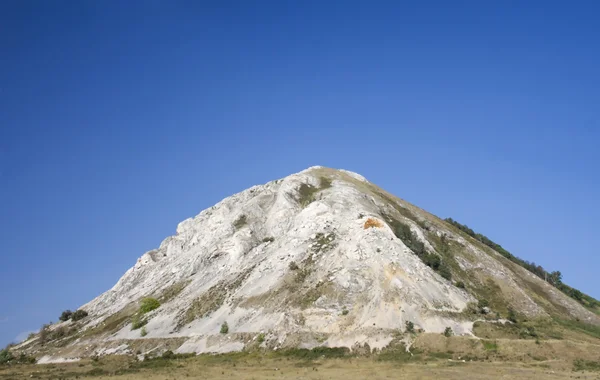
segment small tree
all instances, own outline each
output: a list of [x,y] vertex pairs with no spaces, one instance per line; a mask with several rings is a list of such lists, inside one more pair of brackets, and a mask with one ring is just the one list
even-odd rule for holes
[[444,336],[449,337],[454,335],[453,331],[451,327],[446,327],[443,334]]
[[72,312],[71,318],[73,321],[77,321],[82,319],[88,316],[88,313],[84,310],[79,309],[73,313]]
[[508,309],[508,314],[507,318],[510,322],[517,323],[517,317],[515,311],[510,306]]
[[555,286],[557,286],[561,284],[562,280],[562,275],[560,271],[554,271],[550,273],[548,277],[548,281]]
[[405,325],[406,327],[406,332],[410,333],[414,333],[415,332],[414,327],[414,323],[410,321],[406,321]]
[[221,325],[220,332],[222,334],[227,334],[229,330],[229,328],[227,323],[226,321]]
[[59,318],[59,320],[64,322],[70,319],[73,313],[71,310],[64,310]]

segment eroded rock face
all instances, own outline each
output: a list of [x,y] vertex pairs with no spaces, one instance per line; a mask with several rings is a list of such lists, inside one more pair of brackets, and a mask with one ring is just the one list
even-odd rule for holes
[[[82,307],[90,314],[71,347],[93,344],[98,349],[141,338],[140,330],[132,330],[130,320],[141,297],[153,296],[161,301],[161,307],[145,315],[144,340],[184,338],[179,348],[181,352],[222,352],[259,344],[272,347],[325,345],[354,347],[367,345],[372,348],[387,344],[394,332],[404,329],[408,320],[423,331],[441,333],[450,326],[455,334],[471,334],[473,318],[465,317],[468,304],[477,301],[478,287],[490,287],[499,305],[508,305],[531,317],[547,315],[548,311],[533,300],[528,290],[523,287],[523,276],[544,289],[575,317],[596,321],[597,317],[526,271],[508,264],[497,254],[477,245],[439,219],[384,192],[356,173],[319,167],[314,167],[280,180],[253,187],[227,198],[178,225],[176,235],[166,238],[158,248],[142,255],[113,288]],[[452,282],[427,265],[393,229],[399,223],[406,225],[428,254],[437,255],[451,269]],[[230,326],[227,336],[219,332],[224,321]],[[453,285],[459,279],[468,285],[466,290]],[[259,333],[263,342],[255,342]]]

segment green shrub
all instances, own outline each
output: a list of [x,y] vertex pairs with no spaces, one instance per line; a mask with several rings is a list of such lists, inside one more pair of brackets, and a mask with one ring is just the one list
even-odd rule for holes
[[75,331],[75,329],[68,329],[64,326],[61,326],[49,332],[48,336],[48,340],[51,341],[63,338]]
[[293,271],[298,270],[299,268],[295,261],[291,261],[289,265],[289,269]]
[[64,310],[59,318],[59,320],[64,322],[70,319],[71,319],[73,312],[70,310]]
[[11,352],[7,349],[2,349],[4,350],[0,351],[0,365],[6,364],[13,360],[14,358]]
[[20,357],[17,357],[15,362],[18,364],[35,364],[36,362],[36,358],[31,356],[29,356],[23,353],[22,353],[18,356]]
[[78,321],[88,316],[88,313],[84,310],[79,309],[73,313],[72,312],[71,319],[73,321]]
[[438,273],[445,279],[450,281],[452,277],[452,275],[450,269],[446,263],[444,262],[442,262],[438,269]]
[[460,281],[456,282],[455,286],[458,288],[463,289],[465,289],[465,285],[463,281]]
[[174,351],[168,350],[164,352],[161,357],[164,359],[174,359],[175,357]]
[[265,340],[265,335],[264,333],[260,333],[257,338],[257,342],[260,344],[264,342]]
[[453,331],[451,327],[446,327],[443,334],[444,336],[449,337],[454,335]]
[[488,351],[497,351],[498,347],[497,343],[494,341],[490,341],[482,340],[483,345],[485,350]]
[[349,309],[348,311],[345,307],[342,311],[342,315],[346,316],[347,315],[349,314]]
[[273,237],[266,237],[262,239],[263,244],[264,243],[272,242],[276,239]]
[[143,314],[145,314],[150,312],[160,307],[160,303],[157,299],[150,297],[146,297],[146,298],[141,299],[139,312]]
[[410,321],[406,321],[405,325],[406,327],[406,332],[410,333],[414,333],[415,332],[414,327],[414,323]]
[[143,327],[142,328],[140,334],[143,337],[145,337],[148,333],[145,326]]
[[509,307],[508,310],[508,314],[507,318],[510,322],[517,323],[519,323],[518,322],[517,318],[516,313],[513,308]]
[[148,321],[139,314],[137,314],[133,316],[132,321],[132,330],[136,330],[146,325]]
[[32,364],[36,362],[36,358],[28,356],[22,353],[16,358],[9,349],[6,348],[0,351],[0,365],[11,364]]
[[227,334],[229,332],[229,328],[227,323],[226,321],[221,325],[220,332],[222,334]]

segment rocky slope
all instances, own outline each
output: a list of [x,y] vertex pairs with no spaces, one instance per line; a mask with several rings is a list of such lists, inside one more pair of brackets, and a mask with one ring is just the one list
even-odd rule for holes
[[[110,352],[127,352],[132,350],[130,342],[143,340],[148,346],[167,346],[180,352],[225,352],[261,345],[269,347],[357,346],[366,343],[372,348],[386,347],[410,321],[418,329],[439,334],[449,326],[456,335],[473,335],[473,321],[480,319],[504,319],[511,309],[524,318],[548,318],[575,319],[591,324],[600,324],[600,318],[547,283],[440,219],[385,192],[353,172],[314,167],[298,173],[236,194],[178,225],[176,234],[164,240],[158,249],[145,253],[111,289],[82,307],[90,315],[79,322],[68,321],[48,327],[50,335],[62,329],[57,340],[55,356],[79,356]],[[160,307],[142,315],[138,303],[145,297],[152,297],[160,301]],[[39,336],[23,343],[21,348],[36,347]],[[228,327],[227,334],[221,333],[225,322]]]

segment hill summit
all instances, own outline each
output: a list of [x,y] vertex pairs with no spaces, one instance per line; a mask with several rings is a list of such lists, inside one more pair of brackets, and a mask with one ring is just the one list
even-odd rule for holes
[[80,308],[77,319],[64,313],[62,322],[44,327],[41,332],[20,344],[18,348],[38,355],[45,354],[46,361],[112,353],[130,353],[161,348],[181,352],[226,352],[260,347],[275,349],[294,347],[309,348],[317,346],[381,349],[398,340],[410,345],[415,332],[476,336],[478,324],[511,325],[519,320],[546,321],[550,327],[568,321],[586,326],[600,326],[597,301],[562,284],[554,271],[550,281],[528,265],[480,235],[452,220],[442,220],[386,192],[355,173],[321,167],[312,167],[296,174],[248,189],[227,198],[178,225],[175,235],[165,239],[158,248],[143,254],[111,289]]

